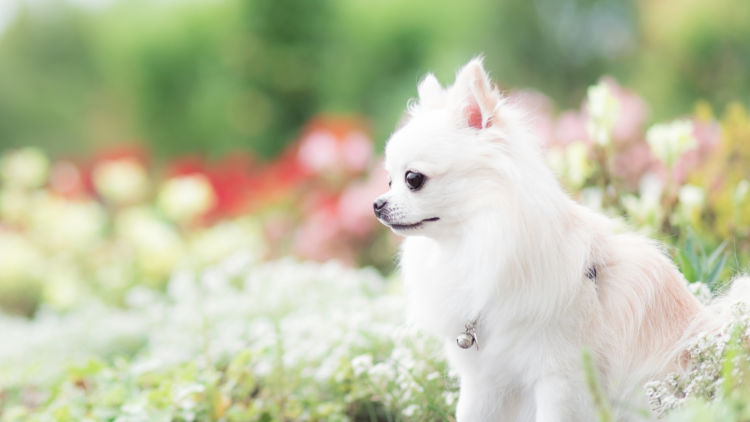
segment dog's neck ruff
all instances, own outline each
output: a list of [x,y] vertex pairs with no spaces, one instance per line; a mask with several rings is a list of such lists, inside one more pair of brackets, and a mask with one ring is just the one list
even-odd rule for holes
[[[477,326],[479,318],[478,317],[466,323],[464,332],[458,335],[456,339],[457,346],[462,349],[468,349],[475,345],[476,350],[479,351],[479,344],[477,334],[478,328]],[[596,284],[597,271],[595,266],[593,265],[586,270],[585,275],[586,277]]]

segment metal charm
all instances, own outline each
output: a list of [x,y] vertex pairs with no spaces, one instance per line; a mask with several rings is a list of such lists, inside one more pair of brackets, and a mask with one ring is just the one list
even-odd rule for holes
[[476,329],[477,321],[475,320],[465,324],[465,331],[456,337],[457,346],[463,349],[467,349],[475,345],[478,351],[479,347],[477,337],[477,331]]

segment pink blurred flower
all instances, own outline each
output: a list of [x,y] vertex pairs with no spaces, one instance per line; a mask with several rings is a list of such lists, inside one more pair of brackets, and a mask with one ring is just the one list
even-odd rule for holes
[[50,189],[59,194],[65,197],[75,197],[85,195],[86,188],[84,184],[83,175],[80,169],[72,162],[63,160],[54,163],[51,168],[50,175]]
[[317,130],[308,134],[302,138],[298,154],[299,160],[302,165],[309,170],[316,173],[335,168],[338,160],[338,152],[337,141],[333,134],[327,131],[321,130]]
[[373,214],[372,203],[376,197],[383,193],[387,188],[388,176],[382,166],[378,166],[376,170],[373,170],[369,178],[363,182],[356,182],[349,186],[342,194],[339,200],[337,210],[342,226],[347,232],[356,237],[361,238],[365,237],[371,233],[378,223]]
[[366,170],[371,161],[373,153],[371,139],[366,133],[365,126],[362,122],[355,118],[321,116],[311,121],[307,126],[298,142],[296,155],[300,165],[312,174],[337,174],[342,172],[352,174],[360,174]]
[[676,183],[681,184],[685,182],[690,173],[700,166],[710,155],[719,143],[721,135],[720,125],[715,121],[703,121],[693,120],[693,135],[697,142],[697,147],[685,152],[677,161],[674,166],[672,177]]
[[649,171],[653,167],[655,160],[648,145],[643,142],[636,142],[626,146],[615,155],[613,172],[616,176],[622,179],[632,188],[636,187],[644,174]]
[[582,113],[578,111],[568,110],[559,115],[555,123],[554,134],[554,143],[558,145],[565,146],[573,142],[579,141],[590,142],[586,128],[586,116]]
[[323,260],[330,259],[335,255],[331,248],[337,245],[335,241],[340,231],[340,222],[333,204],[320,205],[308,215],[295,233],[293,248],[298,255],[304,258],[322,261]]
[[648,114],[648,107],[644,100],[631,91],[624,88],[613,78],[609,77],[605,77],[601,80],[607,84],[618,103],[619,107],[618,114],[612,131],[615,142],[624,143],[639,139],[643,131],[644,124]]
[[352,131],[344,139],[342,143],[341,150],[342,161],[347,168],[358,173],[364,171],[372,159],[373,153],[372,142],[366,134],[360,131]]
[[551,100],[543,94],[537,91],[527,89],[525,90],[517,90],[511,91],[508,95],[510,102],[523,110],[531,121],[530,127],[533,133],[542,141],[542,145],[549,146],[554,140],[554,106]]

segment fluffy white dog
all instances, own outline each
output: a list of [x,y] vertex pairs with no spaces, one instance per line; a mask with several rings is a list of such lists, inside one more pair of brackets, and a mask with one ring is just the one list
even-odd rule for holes
[[[556,182],[522,116],[491,83],[480,59],[473,59],[458,72],[454,85],[444,89],[431,73],[418,86],[419,100],[410,106],[408,122],[391,136],[386,148],[386,168],[391,178],[390,190],[373,203],[378,220],[406,238],[402,248],[401,263],[411,322],[444,340],[449,360],[460,376],[460,397],[457,408],[457,421],[584,421],[596,418],[582,369],[582,350],[589,349],[611,403],[637,403],[643,381],[689,365],[683,346],[700,331],[713,328],[716,318],[689,292],[684,278],[655,242],[635,234],[617,232],[608,218],[574,202]],[[636,418],[637,412],[628,412],[619,407],[618,419]]]

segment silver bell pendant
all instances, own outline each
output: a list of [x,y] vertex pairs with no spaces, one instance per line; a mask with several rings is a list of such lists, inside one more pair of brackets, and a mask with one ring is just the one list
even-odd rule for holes
[[459,348],[466,349],[476,345],[476,349],[479,350],[477,339],[476,330],[476,320],[465,325],[465,331],[457,336],[456,341]]

